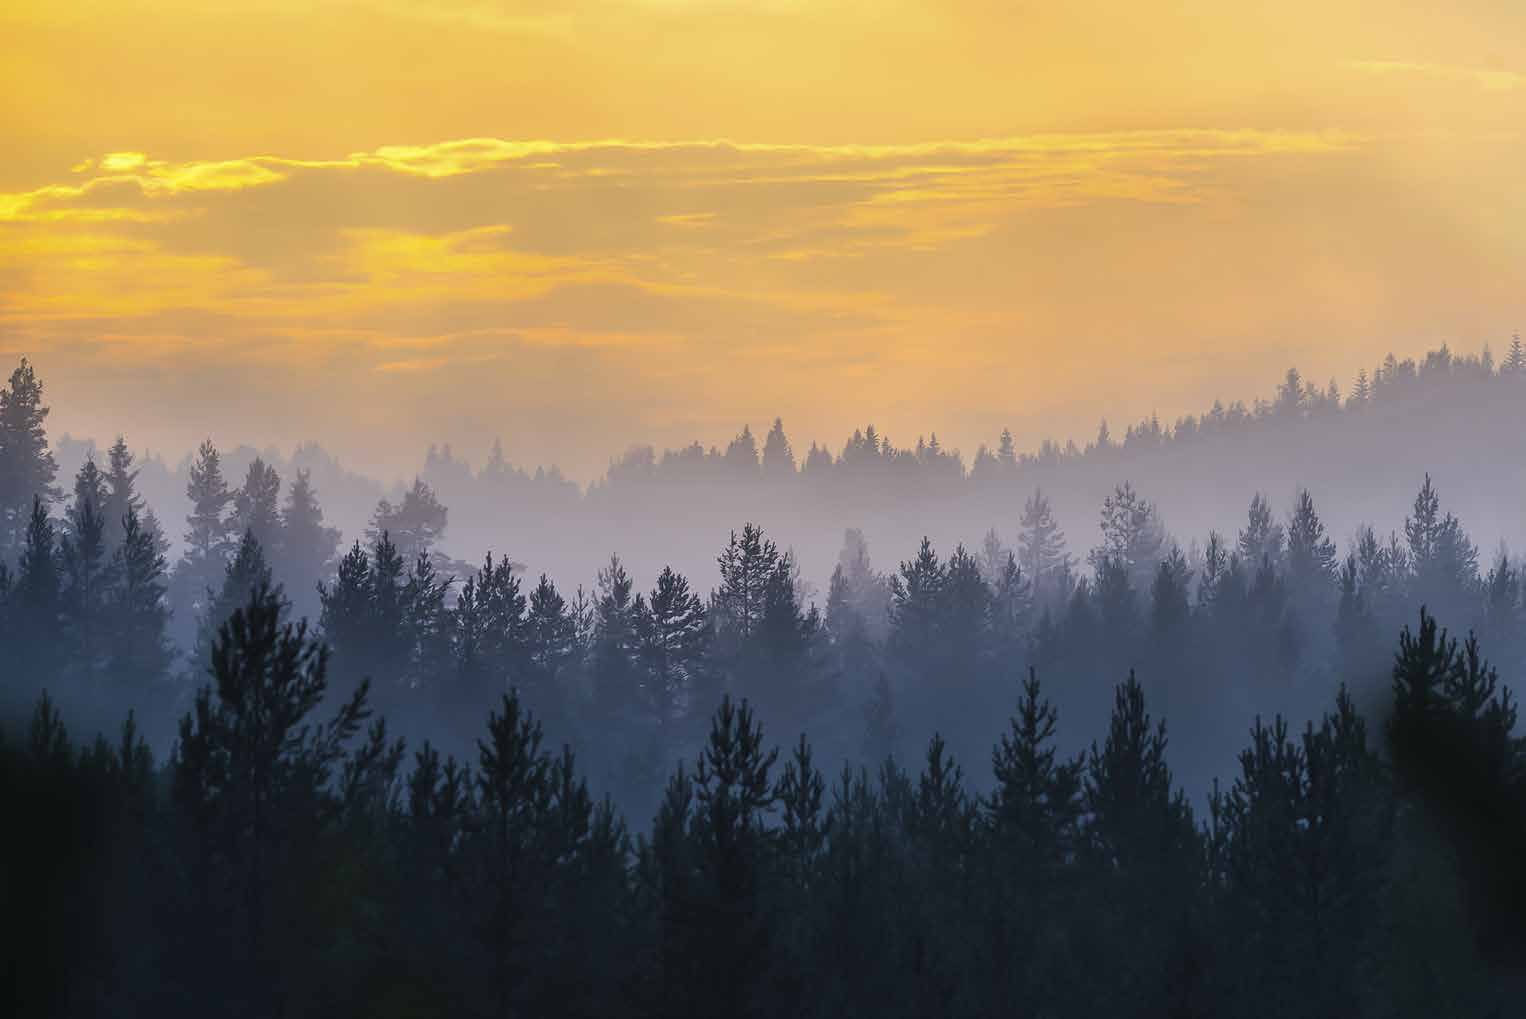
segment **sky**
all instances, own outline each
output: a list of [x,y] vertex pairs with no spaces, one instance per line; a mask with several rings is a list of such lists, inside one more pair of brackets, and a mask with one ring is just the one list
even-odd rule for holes
[[1290,1],[1279,4],[858,0],[570,0],[523,3],[397,0],[84,3],[10,1],[0,11],[0,361],[30,356],[48,387],[55,432],[128,440],[176,458],[206,435],[225,445],[319,441],[354,466],[388,477],[408,474],[435,441],[479,464],[496,436],[511,460],[592,479],[628,444],[723,443],[746,422],[761,431],[779,414],[800,453],[815,439],[836,447],[869,421],[902,446],[929,432],[967,455],[1009,426],[1023,448],[1156,414],[1168,421],[1222,398],[1265,396],[1286,366],[1343,385],[1390,350],[1503,348],[1526,320],[1526,4],[1469,0],[1447,5]]

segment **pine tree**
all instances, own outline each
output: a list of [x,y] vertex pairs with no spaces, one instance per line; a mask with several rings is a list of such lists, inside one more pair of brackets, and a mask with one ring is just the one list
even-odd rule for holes
[[232,528],[226,512],[233,496],[222,473],[221,455],[209,439],[201,444],[190,468],[187,494],[193,508],[188,515],[184,551],[172,578],[172,603],[178,616],[188,620],[204,617],[208,609],[207,593],[220,587],[228,560],[237,548],[238,535]]
[[88,458],[77,473],[74,481],[72,502],[66,511],[66,518],[72,533],[79,533],[81,515],[87,507],[103,526],[105,519],[104,513],[109,497],[109,489],[106,476],[99,469],[93,459]]
[[995,528],[989,528],[983,539],[979,555],[979,565],[982,578],[987,585],[994,588],[1004,566],[1008,554]]
[[619,717],[629,712],[639,701],[639,680],[635,662],[636,646],[636,606],[633,594],[633,582],[618,556],[612,555],[607,565],[599,571],[597,578],[597,594],[594,600],[595,618],[591,664],[595,701],[601,710],[613,717]]
[[1025,912],[1042,914],[1038,899],[1051,888],[1059,872],[1073,858],[1078,842],[1084,757],[1069,761],[1059,761],[1054,743],[1058,713],[1043,696],[1035,671],[1030,668],[1017,711],[991,755],[997,785],[987,806],[988,820],[1003,854],[1024,883]]
[[899,573],[891,578],[891,605],[892,643],[909,654],[926,654],[936,638],[939,621],[938,617],[942,591],[947,579],[946,568],[934,550],[930,538],[923,536],[916,559],[901,562]]
[[1143,689],[1132,673],[1117,689],[1106,741],[1099,747],[1094,743],[1088,757],[1084,786],[1087,819],[1083,833],[1084,858],[1097,894],[1110,897],[1113,925],[1097,936],[1123,938],[1098,946],[1118,962],[1117,968],[1090,988],[1085,1000],[1089,1014],[1116,1014],[1120,1010],[1149,1014],[1169,1014],[1180,1005],[1176,974],[1190,961],[1193,949],[1184,909],[1199,875],[1200,848],[1191,810],[1183,794],[1175,789],[1165,757],[1167,742],[1164,721],[1153,725],[1145,707]]
[[1128,571],[1131,585],[1137,590],[1148,586],[1153,576],[1165,542],[1165,532],[1155,506],[1137,493],[1130,483],[1125,482],[1104,500],[1100,522],[1103,542],[1091,553],[1090,560],[1095,567],[1106,558]]
[[106,664],[107,626],[107,604],[114,577],[104,539],[104,522],[92,497],[87,492],[71,511],[71,530],[61,540],[59,554],[62,571],[62,600],[64,632],[71,672],[76,683],[86,684],[82,689],[91,690]]
[[[293,944],[283,935],[291,929],[317,929],[318,918],[291,914],[307,902],[278,893],[313,871],[317,819],[334,816],[329,784],[345,759],[345,748],[369,714],[364,688],[338,707],[331,719],[315,724],[311,719],[327,691],[327,648],[307,635],[306,625],[282,622],[286,607],[280,593],[263,583],[245,592],[245,603],[222,623],[210,646],[209,684],[200,687],[191,711],[182,718],[171,768],[171,798],[193,838],[188,891],[193,896],[186,919],[200,946],[192,979],[234,1014],[269,1015],[287,1011],[280,994],[291,984],[291,970],[310,950],[305,938]],[[348,784],[357,785],[367,776],[350,771]]]
[[1526,377],[1526,349],[1519,334],[1513,335],[1508,355],[1501,366],[1500,375],[1508,375],[1518,381]]
[[762,470],[764,477],[776,481],[793,477],[796,472],[796,462],[791,446],[783,430],[782,418],[777,418],[767,435],[762,454]]
[[529,594],[526,624],[531,663],[537,677],[536,684],[547,692],[557,690],[567,670],[571,668],[578,651],[577,623],[569,605],[546,574],[542,573],[535,588]]
[[1404,525],[1416,597],[1421,603],[1433,606],[1461,606],[1478,581],[1477,550],[1467,536],[1459,520],[1449,512],[1443,515],[1440,510],[1440,500],[1428,473],[1416,498],[1411,515],[1407,516]]
[[1228,572],[1230,556],[1223,537],[1218,531],[1211,531],[1203,553],[1201,572],[1196,594],[1197,607],[1199,611],[1211,610],[1217,599],[1220,586]]
[[395,506],[388,499],[382,499],[378,504],[366,533],[367,541],[374,543],[384,532],[390,535],[404,561],[412,561],[422,554],[429,554],[443,537],[448,521],[448,510],[438,499],[433,488],[419,478],[415,478],[413,485],[404,495],[402,502]]
[[1188,591],[1192,572],[1179,548],[1173,546],[1169,554],[1159,563],[1151,589],[1151,624],[1157,641],[1165,642],[1163,646],[1168,647],[1180,640],[1180,631],[1189,619]]
[[1300,488],[1286,531],[1287,543],[1286,562],[1287,578],[1291,594],[1297,603],[1315,615],[1323,615],[1337,571],[1337,553],[1334,541],[1329,538],[1308,491]]
[[739,692],[749,696],[772,717],[794,723],[817,706],[827,690],[818,682],[821,678],[817,653],[821,630],[821,617],[815,607],[804,609],[800,599],[799,567],[791,552],[779,558],[764,588],[761,618],[751,640],[743,649],[742,669],[737,674]]
[[761,992],[764,978],[772,971],[771,960],[775,948],[769,913],[762,908],[763,885],[769,861],[765,816],[776,800],[769,773],[777,761],[778,750],[764,750],[763,733],[746,701],[736,705],[727,695],[716,710],[707,744],[696,762],[693,781],[695,805],[691,826],[700,882],[692,917],[697,985],[693,989],[699,1015],[747,1016],[765,1014]]
[[136,511],[130,505],[124,516],[123,536],[113,556],[113,571],[116,582],[110,596],[110,657],[113,680],[116,684],[141,686],[165,678],[174,654],[166,632],[169,613],[166,601],[165,560],[155,543],[154,536],[142,526]]
[[9,620],[17,653],[16,669],[18,676],[28,677],[34,686],[44,687],[53,682],[62,663],[64,647],[63,618],[63,588],[55,529],[41,495],[33,497],[31,515],[24,535],[15,582],[9,597]]
[[281,518],[279,507],[280,478],[274,468],[266,464],[262,458],[256,457],[249,466],[244,483],[234,494],[232,526],[240,534],[251,534],[273,561],[280,558]]
[[1000,437],[996,458],[999,466],[1004,475],[1009,476],[1015,472],[1017,467],[1017,456],[1014,437],[1009,429],[1004,428]]
[[739,536],[732,531],[728,544],[717,560],[722,585],[712,595],[711,606],[722,641],[733,647],[747,643],[762,624],[767,588],[777,570],[781,555],[775,543],[765,537],[760,527],[747,522]]
[[990,604],[990,630],[993,640],[993,649],[998,661],[1004,667],[1013,662],[1023,649],[1033,605],[1032,585],[1019,567],[1015,555],[1009,551],[992,588]]
[[1021,520],[1018,547],[1019,562],[1037,591],[1047,596],[1051,593],[1056,572],[1064,568],[1067,559],[1064,534],[1054,517],[1051,505],[1041,490],[1036,489],[1025,504]]
[[499,709],[489,715],[487,740],[478,740],[477,797],[477,880],[480,886],[482,937],[490,954],[497,1015],[514,1015],[530,974],[527,957],[535,936],[535,899],[548,876],[540,840],[552,793],[551,763],[541,750],[542,726],[524,710],[514,693],[502,694]]
[[1366,746],[1364,725],[1343,687],[1334,712],[1295,741],[1280,716],[1267,726],[1258,719],[1251,732],[1251,746],[1240,754],[1241,772],[1226,795],[1215,792],[1211,802],[1215,846],[1213,857],[1225,933],[1255,931],[1253,938],[1224,938],[1223,971],[1226,998],[1249,997],[1271,1014],[1351,1014],[1360,1010],[1365,972],[1371,963],[1379,889],[1387,868],[1387,827],[1377,759]]
[[[480,704],[483,699],[498,696],[515,685],[527,673],[529,654],[525,625],[526,597],[507,557],[495,558],[489,553],[475,575],[463,585],[450,619],[455,660],[457,700]],[[385,618],[386,605],[379,605],[378,617]],[[378,593],[385,588],[385,582],[377,581]]]
[[1381,668],[1381,654],[1377,649],[1377,627],[1360,580],[1361,573],[1357,557],[1353,552],[1346,560],[1341,569],[1339,581],[1340,592],[1334,629],[1342,676],[1350,682],[1354,682]]
[[665,566],[647,600],[638,597],[635,612],[636,655],[645,673],[644,681],[649,701],[660,724],[669,729],[688,709],[703,679],[703,671],[710,630],[703,602],[690,589],[686,577]]
[[319,606],[316,596],[318,584],[329,576],[340,539],[339,529],[324,525],[324,514],[310,480],[310,471],[299,468],[288,490],[288,498],[281,512],[278,573],[291,595],[295,612],[314,615]]
[[127,446],[123,436],[118,435],[108,452],[108,469],[106,473],[107,490],[102,508],[106,529],[106,545],[114,550],[123,542],[125,518],[129,512],[136,514],[142,526],[145,510],[143,499],[136,491],[135,486],[139,471],[133,467],[134,456]]
[[440,576],[430,556],[420,555],[410,569],[402,590],[402,621],[400,637],[397,644],[404,665],[396,693],[423,689],[435,685],[448,674],[451,659],[450,640],[450,614],[446,604],[453,578]]
[[215,563],[219,570],[233,540],[234,532],[224,513],[234,497],[222,474],[220,453],[209,439],[199,446],[196,461],[191,465],[187,493],[193,507],[188,519],[188,530],[185,536],[187,563]]
[[1305,386],[1297,369],[1291,367],[1287,370],[1284,380],[1278,387],[1274,403],[1274,409],[1277,414],[1288,416],[1300,416],[1306,406],[1305,395]]
[[958,685],[973,684],[992,655],[992,623],[1000,620],[992,605],[994,593],[984,580],[977,560],[959,544],[946,563],[937,608],[939,634],[944,661],[948,663],[944,675],[945,682]]
[[1359,371],[1350,397],[1347,402],[1347,407],[1365,407],[1370,402],[1372,395],[1372,387],[1365,369]]
[[759,456],[756,441],[750,430],[750,426],[744,425],[742,431],[729,443],[724,456],[724,462],[731,471],[743,477],[752,477],[757,474],[759,467]]
[[331,583],[320,585],[321,619],[321,633],[340,662],[365,657],[371,635],[373,592],[370,557],[357,540],[339,562],[336,576]]
[[[1079,849],[1084,757],[1061,761],[1054,745],[1058,714],[1044,698],[1035,672],[1030,668],[1015,715],[991,754],[996,787],[983,811],[990,840],[988,890],[983,906],[984,932],[981,942],[989,956],[997,1003],[1003,1010],[1016,1009],[1020,1003],[1054,1002],[1064,996],[1065,961],[1051,932],[1062,929],[1062,918],[1074,889],[1073,862]],[[1023,965],[1010,965],[1012,959],[1024,959]]]
[[196,642],[192,654],[192,666],[197,676],[212,666],[216,643],[225,623],[241,608],[248,605],[253,591],[270,591],[286,612],[289,608],[281,588],[272,584],[272,574],[261,546],[251,533],[246,532],[235,555],[225,566],[219,587],[206,589],[201,603],[205,607],[198,617]]
[[1281,568],[1284,553],[1285,533],[1283,527],[1274,521],[1269,502],[1264,494],[1256,492],[1249,506],[1247,525],[1239,534],[1237,544],[1240,555],[1251,571],[1258,570],[1267,562],[1275,571]]
[[23,357],[20,364],[10,375],[8,385],[0,390],[0,557],[5,557],[23,543],[34,499],[40,499],[45,509],[62,496],[54,483],[58,468],[47,443],[45,423],[50,409],[42,404],[43,386],[29,361]]

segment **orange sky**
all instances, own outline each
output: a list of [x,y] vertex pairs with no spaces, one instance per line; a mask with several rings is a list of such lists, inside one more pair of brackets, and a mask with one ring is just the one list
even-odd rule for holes
[[781,413],[798,448],[872,421],[899,443],[930,429],[968,454],[1009,424],[1025,447],[1156,412],[1169,419],[1221,397],[1263,394],[1288,363],[1343,384],[1386,351],[1504,343],[1526,320],[1526,5],[1474,0],[1407,10],[1391,3],[1175,4],[740,0],[189,2],[8,4],[0,10],[0,357],[32,356],[50,387],[56,428],[180,453],[206,432],[223,443],[319,440],[359,467],[406,472],[433,440],[480,460],[495,435],[520,463],[557,462],[586,479],[629,441],[712,443]]

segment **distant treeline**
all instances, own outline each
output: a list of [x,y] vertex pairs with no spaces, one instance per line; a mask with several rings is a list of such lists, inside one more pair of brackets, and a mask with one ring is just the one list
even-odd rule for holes
[[[666,449],[633,444],[585,489],[552,466],[529,469],[513,464],[496,441],[485,459],[471,464],[449,445],[429,447],[417,475],[451,511],[450,545],[456,556],[476,561],[485,551],[509,548],[535,572],[591,578],[600,557],[620,548],[639,577],[655,576],[663,562],[644,558],[649,544],[699,582],[714,581],[705,565],[714,543],[740,518],[768,520],[781,547],[794,548],[807,575],[824,581],[843,528],[859,527],[880,547],[902,548],[926,533],[942,544],[1011,528],[1021,504],[1039,486],[1047,492],[1057,515],[1074,533],[1116,482],[1126,478],[1155,499],[1179,533],[1203,533],[1226,522],[1257,489],[1283,507],[1299,485],[1332,502],[1332,528],[1344,539],[1358,523],[1389,524],[1377,517],[1414,491],[1425,466],[1438,473],[1490,548],[1499,537],[1521,540],[1516,517],[1498,521],[1484,511],[1526,498],[1526,403],[1526,355],[1516,337],[1498,364],[1490,353],[1458,355],[1445,345],[1418,358],[1389,356],[1342,391],[1333,380],[1319,387],[1290,369],[1265,399],[1220,401],[1200,413],[1165,422],[1153,416],[1126,426],[1104,420],[1091,441],[1019,438],[1007,430],[973,452],[951,449],[934,433],[898,443],[870,424],[838,446],[792,441],[782,420],[757,433],[745,426],[730,442]],[[290,482],[304,470],[348,543],[363,533],[380,496],[399,500],[411,484],[384,484],[353,473],[315,444],[305,442],[289,455],[245,445],[222,447],[223,465],[235,482],[256,458]],[[156,456],[140,461],[139,491],[164,520],[180,518],[196,453],[172,467]],[[56,452],[68,475],[90,458],[105,466],[105,445],[65,437]],[[523,437],[512,445],[525,457],[537,454]],[[1414,468],[1392,460],[1401,449]],[[168,534],[179,556],[179,528]]]

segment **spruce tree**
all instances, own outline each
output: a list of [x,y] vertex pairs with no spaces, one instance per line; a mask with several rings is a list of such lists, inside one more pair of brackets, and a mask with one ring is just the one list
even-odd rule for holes
[[63,587],[55,529],[41,495],[33,497],[31,514],[25,531],[14,584],[9,597],[9,621],[17,654],[16,673],[37,688],[44,688],[56,680],[65,648],[63,627],[64,611]]
[[1117,688],[1105,743],[1092,743],[1083,786],[1087,813],[1083,855],[1094,894],[1106,897],[1107,923],[1092,934],[1101,940],[1097,947],[1117,959],[1117,967],[1087,991],[1087,1010],[1093,1014],[1168,1014],[1179,1005],[1175,974],[1192,952],[1190,902],[1199,873],[1200,847],[1191,812],[1184,795],[1175,789],[1165,754],[1167,743],[1164,721],[1154,724],[1145,709],[1144,691],[1133,674]]
[[123,536],[113,555],[114,587],[110,596],[110,656],[113,681],[118,684],[141,687],[165,677],[172,659],[172,649],[166,633],[169,611],[166,601],[165,560],[155,543],[154,536],[144,528],[135,509],[129,507],[124,516]]
[[477,796],[477,824],[481,826],[474,841],[474,870],[481,898],[478,910],[481,935],[490,954],[495,1012],[503,1016],[515,1014],[526,993],[525,984],[529,976],[528,956],[537,936],[535,903],[548,877],[540,837],[543,832],[542,814],[548,810],[552,793],[550,762],[541,749],[542,729],[512,693],[502,695],[498,708],[489,714],[487,740],[478,739]]
[[1519,334],[1513,335],[1508,355],[1502,364],[1500,374],[1509,376],[1516,381],[1526,380],[1526,349]]
[[1247,525],[1238,535],[1237,546],[1241,557],[1252,572],[1260,569],[1264,563],[1269,563],[1274,570],[1280,569],[1284,553],[1285,532],[1282,526],[1274,521],[1269,502],[1264,494],[1256,492],[1249,506]]
[[385,498],[379,502],[366,533],[367,540],[374,543],[383,533],[389,534],[404,561],[414,561],[419,555],[431,553],[443,537],[448,521],[448,510],[439,500],[433,488],[418,477],[405,493],[401,503],[394,505]]
[[[493,698],[522,681],[526,673],[529,656],[525,617],[527,602],[510,561],[505,557],[495,558],[489,553],[475,575],[464,583],[450,617],[456,676],[454,701],[476,704]],[[378,581],[378,591],[386,586]]]
[[208,609],[207,594],[221,585],[228,560],[237,549],[238,535],[232,528],[227,511],[233,498],[222,472],[221,454],[208,438],[201,444],[190,468],[187,495],[192,507],[187,519],[183,553],[172,578],[172,600],[177,614],[188,620],[203,617]]
[[939,644],[943,589],[947,581],[947,569],[936,553],[929,538],[923,536],[916,559],[902,562],[898,575],[891,577],[891,648],[914,673],[926,673],[936,661]]
[[796,462],[791,446],[784,432],[781,418],[776,418],[766,438],[762,454],[761,467],[765,478],[773,481],[788,480],[796,474]]
[[1328,609],[1328,602],[1337,571],[1337,553],[1334,541],[1329,538],[1308,491],[1300,488],[1286,530],[1286,572],[1291,597],[1314,618],[1323,617]]
[[1428,473],[1414,502],[1411,515],[1407,516],[1404,525],[1416,597],[1421,603],[1447,610],[1461,608],[1478,582],[1477,550],[1455,516],[1449,512],[1443,515],[1440,509],[1440,500],[1430,477]]
[[104,524],[105,518],[104,512],[109,498],[109,487],[106,475],[101,472],[92,458],[87,458],[78,471],[74,480],[72,500],[66,511],[66,518],[72,533],[79,533],[81,515],[87,506],[100,523]]
[[1014,438],[1010,430],[1004,427],[1000,437],[996,458],[999,465],[1004,475],[1009,476],[1016,471],[1017,463],[1017,456]]
[[1169,554],[1159,562],[1151,589],[1151,623],[1155,640],[1161,642],[1162,650],[1181,641],[1181,629],[1189,619],[1188,591],[1192,572],[1179,548],[1173,546]]
[[82,692],[92,690],[106,664],[108,600],[114,580],[111,559],[106,548],[104,522],[95,502],[87,494],[71,511],[71,530],[61,540],[59,553],[62,576],[63,629],[72,677]]
[[[330,719],[315,723],[311,716],[325,701],[328,649],[308,636],[305,623],[284,623],[285,603],[279,592],[262,582],[244,592],[244,601],[219,627],[209,649],[209,682],[199,689],[192,709],[182,718],[171,766],[171,797],[191,836],[187,890],[190,898],[176,914],[188,927],[181,955],[196,967],[187,976],[206,1001],[214,995],[229,1014],[272,1015],[288,1010],[282,991],[292,985],[291,971],[306,959],[311,943],[290,933],[323,929],[317,916],[302,917],[311,897],[282,895],[284,890],[313,873],[318,834],[325,819],[336,816],[331,784],[345,759],[345,748],[369,714],[364,688],[337,708]],[[350,773],[351,783],[365,777]]]
[[[1079,847],[1084,759],[1061,760],[1054,744],[1057,720],[1055,708],[1044,698],[1035,672],[1030,668],[1015,715],[991,754],[996,787],[985,808],[992,849],[991,891],[986,907],[986,938],[1001,987],[1000,998],[1009,1007],[1021,1001],[1053,1001],[1062,990],[1063,962],[1045,932],[1059,927],[1074,875],[1069,874]],[[1027,961],[1022,966],[1010,967],[1007,960],[1016,957]]]
[[0,557],[8,558],[11,551],[23,544],[25,533],[30,525],[29,515],[35,499],[40,499],[45,509],[62,496],[54,483],[58,467],[47,443],[45,424],[50,409],[42,404],[43,386],[29,361],[23,357],[4,388],[0,388]]
[[357,540],[339,562],[336,576],[330,584],[320,584],[319,594],[321,605],[320,627],[324,638],[340,662],[355,661],[363,675],[371,634],[373,587],[370,557]]
[[205,591],[201,603],[204,607],[197,619],[196,641],[192,653],[192,667],[196,676],[203,675],[213,664],[212,657],[224,625],[236,611],[250,603],[251,592],[268,591],[279,600],[283,613],[290,609],[281,587],[273,584],[272,574],[262,547],[252,533],[246,532],[234,556],[225,564],[220,584]]
[[990,606],[990,633],[993,641],[992,650],[999,665],[1004,671],[1015,667],[1016,660],[1025,647],[1033,603],[1032,585],[1019,566],[1014,554],[1009,551],[992,587]]
[[142,526],[145,509],[144,501],[136,491],[136,480],[140,471],[133,467],[135,457],[129,449],[123,436],[119,435],[108,451],[107,490],[102,509],[106,527],[106,543],[109,548],[115,549],[122,543],[126,516],[130,512],[136,513]]
[[1165,532],[1156,507],[1137,492],[1129,482],[1124,482],[1105,498],[1101,511],[1100,527],[1103,542],[1089,555],[1094,567],[1107,558],[1127,571],[1131,585],[1137,590],[1145,589],[1152,579],[1165,543]]
[[636,653],[644,672],[644,683],[649,701],[659,723],[668,731],[689,708],[704,681],[704,663],[710,635],[708,619],[702,600],[690,590],[687,578],[665,566],[650,594],[644,601],[638,598],[635,614]]
[[745,644],[759,627],[762,619],[767,588],[777,570],[780,554],[775,543],[765,537],[760,527],[747,522],[739,536],[733,531],[727,546],[717,560],[722,584],[712,596],[712,608],[721,637],[733,645]]
[[1365,369],[1359,370],[1359,372],[1350,397],[1347,402],[1348,407],[1362,408],[1368,404],[1372,396],[1372,387]]
[[1036,489],[1026,502],[1020,522],[1020,531],[1018,543],[1018,561],[1034,587],[1036,596],[1048,600],[1055,592],[1056,574],[1065,567],[1067,559],[1064,534],[1055,518],[1049,501],[1041,490]]
[[281,578],[292,598],[294,609],[298,613],[315,615],[320,608],[317,593],[318,584],[329,577],[340,540],[340,530],[325,525],[323,511],[306,469],[298,469],[288,491],[287,500],[281,511],[280,536],[276,574]]
[[601,712],[612,718],[626,717],[639,702],[639,680],[635,660],[637,646],[636,621],[636,603],[633,597],[633,582],[618,556],[612,555],[608,564],[597,573],[598,591],[595,601],[595,631],[591,662],[595,702]]
[[766,1013],[762,991],[773,970],[774,932],[762,900],[771,852],[764,819],[776,800],[770,772],[777,760],[778,750],[765,750],[762,730],[746,700],[739,704],[725,696],[714,716],[708,741],[695,764],[693,784],[695,804],[691,824],[699,880],[690,929],[695,966],[696,1014],[744,1017]]
[[547,575],[542,573],[527,602],[526,628],[530,662],[536,678],[534,685],[547,697],[564,693],[563,685],[578,653],[577,623],[567,602]]
[[724,455],[724,462],[727,468],[738,476],[749,478],[757,476],[759,468],[759,455],[756,441],[748,425],[744,425],[742,431],[729,443]]
[[280,479],[274,468],[266,464],[262,458],[256,457],[249,466],[244,483],[233,495],[233,515],[231,526],[240,534],[251,534],[273,561],[279,559],[282,534],[279,505]]

